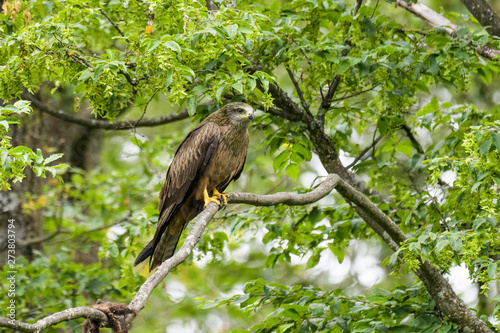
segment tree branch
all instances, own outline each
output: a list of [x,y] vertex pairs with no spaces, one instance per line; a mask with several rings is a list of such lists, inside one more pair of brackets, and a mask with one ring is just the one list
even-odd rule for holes
[[[138,313],[144,308],[147,300],[156,286],[166,277],[171,270],[183,262],[190,254],[199,240],[202,236],[204,231],[218,210],[218,208],[214,203],[210,203],[204,211],[199,216],[191,231],[180,249],[174,256],[162,263],[156,271],[146,280],[137,293],[134,299],[130,302],[129,307]],[[336,175],[329,175],[319,186],[310,192],[304,194],[286,193],[279,193],[268,195],[258,195],[247,193],[230,193],[229,202],[234,203],[246,203],[260,206],[267,205],[275,205],[281,203],[291,205],[303,205],[315,202],[327,195],[333,190],[341,179]],[[66,310],[56,313],[38,321],[34,324],[29,324],[16,321],[9,321],[9,319],[4,317],[0,317],[0,327],[7,327],[25,332],[33,332],[41,330],[64,321],[80,318],[90,318],[104,326],[108,325],[108,320],[105,314],[98,310],[87,307],[79,307]],[[127,320],[133,320],[132,316],[131,318]]]
[[[416,16],[424,20],[428,24],[432,26],[437,27],[443,28],[452,36],[456,35],[456,31],[458,30],[458,26],[454,24],[449,20],[440,14],[434,11],[428,7],[420,3],[416,3],[408,2],[401,0],[397,0],[395,4],[400,7],[404,8]],[[481,55],[485,57],[490,59],[494,59],[500,56],[500,50],[487,46],[476,46],[476,52]],[[475,0],[470,1],[475,3]]]
[[[403,129],[410,140],[419,153],[425,156],[425,153],[422,146],[418,140],[416,138],[412,132],[410,127],[406,124],[401,127]],[[439,177],[438,180],[438,184],[442,186],[450,186]]]
[[372,86],[372,87],[358,92],[342,97],[336,99],[332,99],[332,103],[333,102],[344,100],[353,97],[357,96],[366,92],[370,91],[374,89],[382,83],[378,83]]
[[103,312],[89,307],[75,307],[77,308],[72,308],[59,312],[55,313],[37,321],[35,324],[31,324],[9,319],[4,317],[0,317],[0,327],[6,327],[23,332],[39,332],[49,327],[63,322],[80,318],[89,318],[100,322],[102,326],[108,326],[108,318]]
[[286,67],[286,69],[293,84],[295,88],[301,102],[302,106],[307,113],[312,116],[311,112],[310,114],[309,106],[304,97],[303,91],[301,90],[299,85],[293,73],[289,67]]
[[[394,222],[388,217],[371,201],[336,174],[330,174],[318,187],[310,192],[302,194],[288,193],[283,192],[269,195],[258,195],[247,193],[230,193],[229,203],[245,203],[260,206],[266,206],[279,204],[296,205],[304,205],[318,201],[329,193],[335,188],[354,208],[358,213],[394,251],[398,250],[401,243],[406,242],[406,237]],[[456,295],[449,284],[429,261],[425,261],[416,272],[441,311],[453,321],[459,324],[464,331],[479,332],[491,332],[484,322],[475,316]],[[210,203],[200,215],[183,245],[175,255],[161,264],[157,270],[145,281],[128,307],[137,313],[144,308],[147,300],[156,286],[165,278],[172,269],[182,263],[190,254],[218,209],[214,203]],[[34,324],[28,324],[16,321],[10,321],[4,317],[0,317],[0,326],[12,328],[25,332],[34,332],[64,321],[83,317],[92,319],[102,326],[108,325],[108,319],[102,312],[91,308],[80,307],[63,311],[52,315],[40,320]],[[125,319],[131,322],[136,316],[130,316]]]
[[497,14],[491,7],[486,0],[461,0],[464,5],[466,6],[469,11],[478,21],[483,27],[487,27],[486,29],[489,34],[495,36],[500,37],[500,18]]
[[170,114],[163,116],[150,119],[146,119],[130,120],[111,123],[105,120],[89,119],[78,117],[60,110],[54,110],[30,94],[24,93],[21,95],[23,99],[31,101],[32,105],[41,111],[51,115],[62,120],[93,129],[116,130],[121,130],[132,129],[136,127],[150,127],[157,126],[189,118],[188,110],[184,110],[176,114]]
[[[309,136],[314,148],[327,172],[338,175],[340,179],[337,185],[336,189],[367,224],[373,229],[392,250],[396,251],[402,243],[406,241],[406,237],[398,226],[363,194],[366,189],[361,187],[355,176],[351,175],[338,158],[337,152],[331,139],[319,125],[316,119],[309,120],[305,113],[300,112],[303,116]],[[463,331],[478,332],[491,332],[487,325],[472,312],[455,293],[448,282],[431,262],[425,261],[415,273],[423,282],[431,298],[435,301],[438,308],[452,321],[458,324]],[[273,85],[273,91],[270,84],[270,92],[274,99],[273,103],[285,113],[290,110],[292,114],[297,114],[298,105],[289,99],[287,95],[278,87]],[[358,190],[353,187],[355,185]]]
[[368,152],[381,140],[382,136],[380,136],[377,138],[367,147],[355,158],[353,162],[346,166],[345,168],[348,169],[352,168],[364,155]]
[[218,10],[217,6],[214,2],[213,0],[206,0],[206,6],[209,12],[213,12]]
[[[107,19],[110,24],[112,24],[119,34],[124,37],[125,36],[124,34],[121,30],[116,23],[113,22],[110,18],[104,11],[105,10],[99,9],[99,12]],[[128,38],[127,41],[128,43]]]

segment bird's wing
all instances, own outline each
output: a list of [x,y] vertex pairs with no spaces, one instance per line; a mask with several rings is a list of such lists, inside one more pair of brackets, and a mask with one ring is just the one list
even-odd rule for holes
[[195,188],[198,182],[205,173],[219,143],[220,131],[218,124],[207,122],[199,125],[192,130],[181,143],[177,150],[171,163],[166,176],[166,180],[160,192],[160,200],[158,208],[159,212],[159,219],[155,235],[153,239],[153,252],[168,226],[171,218]]
[[246,160],[247,153],[248,149],[249,141],[248,132],[245,137],[239,156],[233,161],[228,162],[230,163],[234,163],[234,171],[230,173],[226,179],[221,183],[217,186],[217,190],[222,193],[227,187],[231,181],[236,180],[240,177],[244,167]]

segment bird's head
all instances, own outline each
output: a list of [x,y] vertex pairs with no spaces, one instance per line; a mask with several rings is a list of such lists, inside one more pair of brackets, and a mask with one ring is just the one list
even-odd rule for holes
[[223,108],[229,120],[234,126],[241,127],[247,127],[250,122],[254,120],[254,109],[249,105],[245,103],[239,102],[235,102],[225,105]]

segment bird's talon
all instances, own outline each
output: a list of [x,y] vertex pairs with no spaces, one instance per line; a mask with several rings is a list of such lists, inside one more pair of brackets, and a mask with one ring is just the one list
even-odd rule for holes
[[220,206],[220,201],[214,196],[215,197],[210,197],[206,198],[204,206],[205,209],[206,207],[210,202],[214,202],[217,206]]
[[224,206],[227,206],[227,199],[229,196],[229,194],[221,193],[217,191],[219,190],[215,189],[213,191],[214,196],[217,196],[218,198],[223,200],[224,204]]

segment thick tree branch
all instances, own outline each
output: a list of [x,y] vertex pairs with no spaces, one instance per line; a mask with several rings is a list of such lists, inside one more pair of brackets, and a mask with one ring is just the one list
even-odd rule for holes
[[[366,189],[360,187],[361,182],[356,182],[356,177],[349,173],[339,160],[337,152],[331,139],[319,125],[315,119],[308,119],[306,113],[301,112],[297,114],[300,107],[295,103],[278,87],[274,86],[270,92],[274,99],[274,103],[285,114],[289,112],[298,116],[302,115],[310,139],[313,144],[314,148],[327,172],[338,175],[340,179],[336,189],[356,211],[363,220],[375,231],[390,248],[396,251],[402,243],[406,241],[406,237],[398,226],[363,194]],[[454,322],[460,325],[461,330],[473,332],[491,332],[487,325],[474,314],[462,301],[453,290],[447,281],[431,263],[426,261],[422,264],[420,269],[415,272],[424,284],[430,296],[436,303],[439,309]],[[357,190],[351,186],[356,186]]]
[[478,21],[483,27],[487,27],[486,29],[490,35],[500,37],[500,18],[497,14],[491,7],[486,0],[461,0],[464,5],[466,6],[469,11]]
[[[440,14],[434,11],[428,7],[420,3],[416,3],[408,2],[401,0],[397,0],[395,5],[404,8],[416,16],[424,20],[428,24],[432,26],[437,27],[444,28],[448,33],[448,34],[453,36],[456,35],[456,31],[458,30],[458,26],[454,24],[449,20]],[[490,59],[494,59],[500,56],[500,50],[487,46],[476,46],[476,52],[481,55],[485,57]],[[471,2],[475,2],[475,0],[471,0]]]
[[90,119],[78,117],[60,110],[55,110],[29,94],[23,93],[22,98],[31,102],[34,107],[42,111],[62,120],[93,129],[116,130],[121,130],[132,129],[138,127],[150,127],[157,126],[189,118],[188,110],[184,110],[176,114],[171,114],[150,119],[140,119],[110,123],[104,120]]
[[[246,193],[230,193],[229,203],[245,203],[260,206],[266,206],[279,204],[296,205],[304,205],[318,201],[329,193],[335,188],[354,208],[359,214],[395,252],[401,244],[406,241],[406,237],[394,222],[388,217],[371,201],[336,174],[330,174],[317,188],[304,194],[286,193],[279,193],[267,195],[258,195]],[[454,292],[449,284],[429,261],[425,261],[416,273],[424,283],[429,293],[441,311],[453,321],[459,324],[464,331],[477,332],[491,332],[488,327],[467,308]],[[172,269],[180,264],[189,256],[218,209],[214,203],[210,203],[207,207],[199,216],[186,240],[180,250],[171,258],[162,263],[159,267],[146,281],[141,287],[128,307],[135,313],[140,312],[145,306],[147,300],[156,286],[165,278]],[[34,324],[28,324],[15,321],[9,323],[9,319],[0,316],[0,326],[12,328],[25,332],[40,330],[63,321],[84,317],[90,318],[103,326],[108,325],[108,319],[103,313],[95,309],[82,307],[66,310],[52,315],[40,320]],[[130,316],[125,319],[131,322],[136,316]]]
[[103,312],[89,307],[75,307],[77,308],[72,308],[59,312],[55,313],[37,321],[36,323],[32,324],[25,323],[15,320],[11,320],[4,317],[0,317],[0,327],[6,327],[23,332],[40,332],[49,327],[63,322],[80,318],[89,318],[100,322],[102,326],[108,326],[108,318]]
[[218,10],[217,6],[214,2],[213,0],[206,0],[206,6],[209,12],[217,11]]
[[[171,270],[180,264],[188,257],[203,234],[205,229],[212,219],[218,210],[218,206],[211,202],[199,216],[191,231],[180,250],[172,257],[161,264],[157,270],[146,280],[137,293],[134,299],[130,302],[129,307],[137,313],[141,311],[145,306],[147,300],[156,286],[166,277]],[[231,193],[229,199],[229,203],[244,203],[261,206],[266,205],[276,205],[281,203],[291,205],[303,205],[315,202],[327,195],[338,185],[341,180],[337,175],[329,175],[318,187],[311,191],[303,194],[287,193],[279,193],[268,195],[258,195],[247,193]],[[28,324],[17,321],[11,321],[9,324],[9,319],[4,317],[0,317],[0,327],[7,327],[25,332],[35,332],[64,321],[80,318],[90,318],[104,326],[108,325],[108,319],[104,313],[93,308],[83,307],[78,307],[59,312],[40,320],[34,324]],[[129,320],[134,320],[131,316]]]
[[449,20],[440,14],[431,9],[425,5],[421,3],[415,3],[407,1],[399,0],[395,2],[397,6],[404,8],[416,16],[424,20],[428,24],[434,27],[439,27],[443,28],[451,35],[455,34],[459,27],[453,23]]

